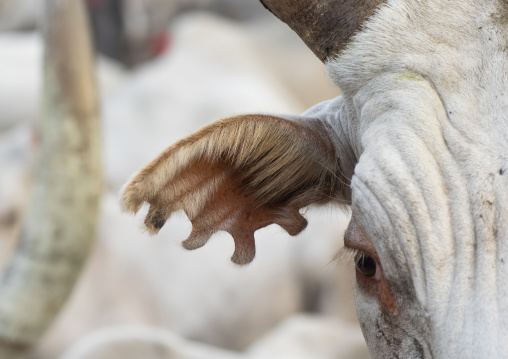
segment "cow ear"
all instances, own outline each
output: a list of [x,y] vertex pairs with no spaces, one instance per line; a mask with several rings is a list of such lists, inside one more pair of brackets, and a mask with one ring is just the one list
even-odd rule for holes
[[145,202],[150,206],[144,223],[151,233],[157,233],[172,213],[179,210],[185,211],[193,226],[190,236],[183,244],[186,249],[194,249],[203,246],[214,232],[221,230],[229,232],[234,237],[235,249],[232,261],[238,264],[248,264],[255,256],[254,232],[258,229],[276,223],[292,235],[300,233],[308,223],[299,213],[299,209],[310,204],[341,200],[348,184],[338,177],[339,170],[332,145],[325,134],[318,131],[309,124],[266,115],[246,115],[223,120],[208,126],[168,148],[131,179],[124,187],[121,199],[124,210],[136,213]]

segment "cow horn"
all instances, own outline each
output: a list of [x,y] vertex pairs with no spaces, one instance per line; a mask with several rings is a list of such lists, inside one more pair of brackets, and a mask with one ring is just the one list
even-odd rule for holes
[[46,16],[44,82],[44,105],[40,123],[41,146],[31,205],[17,246],[0,277],[0,358],[23,359],[28,357],[32,348],[40,338],[68,297],[84,263],[95,236],[100,196],[102,192],[102,176],[101,171],[99,106],[93,68],[93,54],[88,31],[88,21],[82,0],[45,0]]
[[344,47],[366,19],[372,15],[374,11],[384,0],[259,0],[266,8],[296,32],[299,36],[321,61],[325,62],[331,56],[337,55]]

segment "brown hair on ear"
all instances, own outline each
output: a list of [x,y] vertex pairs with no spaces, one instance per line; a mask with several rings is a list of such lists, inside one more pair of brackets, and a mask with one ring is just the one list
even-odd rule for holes
[[194,226],[191,235],[184,243],[185,248],[194,249],[203,246],[212,234],[219,230],[225,230],[233,236],[236,249],[232,259],[235,263],[244,264],[252,260],[255,252],[254,231],[273,223],[278,224],[292,235],[296,235],[306,227],[307,222],[299,213],[299,209],[313,203],[349,201],[350,195],[346,180],[339,178],[341,172],[331,144],[325,134],[314,132],[311,127],[277,117],[265,115],[244,115],[216,122],[168,148],[131,179],[124,187],[121,200],[125,210],[136,213],[145,202],[151,205],[144,223],[151,233],[157,233],[172,213],[181,209],[185,211]]

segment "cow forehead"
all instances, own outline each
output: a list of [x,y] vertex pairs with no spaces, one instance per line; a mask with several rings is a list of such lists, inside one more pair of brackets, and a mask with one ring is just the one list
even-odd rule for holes
[[380,127],[371,134],[370,143],[364,149],[352,180],[353,215],[364,229],[379,255],[387,280],[404,299],[415,302],[434,319],[434,325],[448,333],[457,332],[455,316],[461,320],[466,320],[468,313],[479,313],[495,322],[506,313],[503,308],[508,291],[505,278],[508,274],[508,184],[506,173],[499,168],[497,155],[486,152],[484,147],[468,143],[459,136],[453,137],[448,134],[453,128],[443,129],[439,141],[432,140],[432,146],[416,132],[402,126]]

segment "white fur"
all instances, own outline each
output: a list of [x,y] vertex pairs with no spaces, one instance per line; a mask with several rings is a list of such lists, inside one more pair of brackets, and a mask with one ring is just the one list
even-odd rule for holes
[[[355,37],[343,53],[326,64],[327,72],[342,91],[349,124],[350,140],[359,159],[352,182],[353,214],[363,226],[378,252],[387,280],[395,285],[394,293],[404,304],[400,314],[387,320],[377,305],[358,291],[357,310],[373,357],[384,358],[396,353],[401,357],[466,358],[502,358],[508,353],[508,162],[508,3],[495,0],[444,1],[440,0],[388,0]],[[386,340],[388,333],[406,344]],[[414,347],[409,349],[408,338],[413,340]]]

